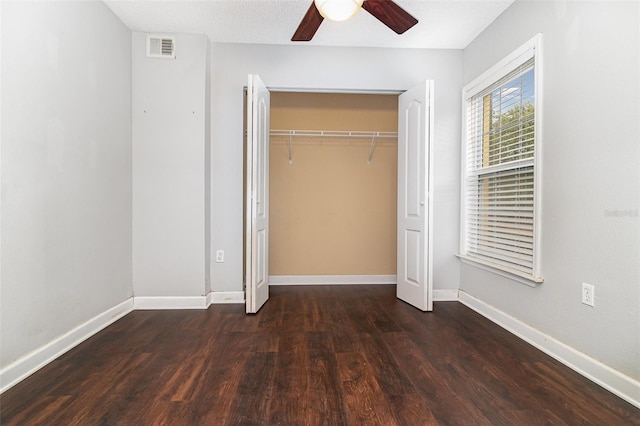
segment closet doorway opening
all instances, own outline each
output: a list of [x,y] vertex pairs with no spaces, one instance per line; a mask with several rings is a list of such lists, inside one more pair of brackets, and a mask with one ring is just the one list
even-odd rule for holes
[[432,194],[433,82],[428,80],[398,95],[383,95],[308,93],[272,92],[258,75],[249,75],[246,94],[244,276],[247,313],[256,313],[269,299],[269,283],[278,284],[343,284],[396,282],[396,297],[424,311],[432,310]]
[[396,283],[397,205],[397,160],[398,94],[389,94],[271,92],[269,170],[270,222],[269,251],[269,284],[335,284]]

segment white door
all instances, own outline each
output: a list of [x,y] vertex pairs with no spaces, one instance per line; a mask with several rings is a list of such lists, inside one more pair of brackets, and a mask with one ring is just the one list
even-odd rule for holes
[[432,132],[431,127],[433,110],[432,103],[433,83],[428,81],[407,91],[399,96],[398,151],[397,274],[397,297],[423,311],[433,310],[432,289],[431,219],[432,194],[430,189],[431,159],[430,145]]
[[247,144],[246,167],[247,173],[246,228],[246,313],[256,313],[268,299],[269,295],[268,271],[269,223],[269,127],[270,93],[258,75],[249,75],[247,97]]

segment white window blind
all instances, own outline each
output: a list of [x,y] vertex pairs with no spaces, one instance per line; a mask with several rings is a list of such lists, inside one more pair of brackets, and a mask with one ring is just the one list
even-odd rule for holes
[[536,200],[535,173],[536,138],[535,57],[533,49],[520,56],[516,66],[506,67],[497,80],[474,85],[473,89],[465,92],[466,113],[465,120],[466,129],[463,168],[463,205],[461,255],[477,262],[518,275],[535,279],[537,275],[535,255]]

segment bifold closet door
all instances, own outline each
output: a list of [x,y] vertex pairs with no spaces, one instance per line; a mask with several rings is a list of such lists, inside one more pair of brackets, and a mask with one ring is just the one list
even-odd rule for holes
[[431,128],[433,109],[431,96],[433,92],[433,83],[428,81],[407,91],[399,96],[398,122],[398,170],[397,243],[397,297],[423,311],[431,311],[433,307],[432,292],[432,256],[431,243],[432,239],[431,224],[432,209],[431,174]]
[[269,257],[268,252],[269,246],[269,126],[270,92],[258,75],[249,75],[247,95],[247,143],[246,168],[247,172],[246,211],[247,216],[246,225],[246,287],[245,292],[247,313],[256,313],[269,298]]

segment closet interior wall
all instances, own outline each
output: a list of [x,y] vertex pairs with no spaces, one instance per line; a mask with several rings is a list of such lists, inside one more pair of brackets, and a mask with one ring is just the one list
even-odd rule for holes
[[[271,276],[312,275],[396,275],[397,144],[396,138],[377,138],[371,152],[371,137],[316,137],[294,136],[290,140],[288,136],[272,136],[270,142],[270,235],[269,264]],[[353,131],[372,132],[397,132],[397,95],[341,94],[272,92],[270,129],[275,130]]]

